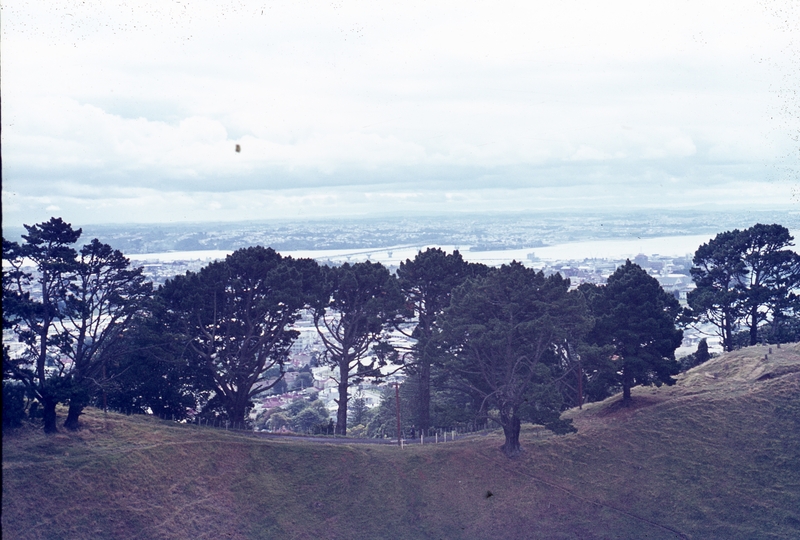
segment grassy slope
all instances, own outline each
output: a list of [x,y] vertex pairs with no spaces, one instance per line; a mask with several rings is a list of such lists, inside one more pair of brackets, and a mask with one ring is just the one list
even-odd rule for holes
[[714,360],[687,373],[674,388],[636,388],[634,408],[620,409],[617,397],[570,412],[580,432],[564,437],[544,436],[540,430],[528,427],[522,436],[526,452],[520,459],[509,461],[496,449],[501,443],[500,433],[445,445],[406,448],[267,441],[244,435],[91,411],[84,417],[85,430],[48,437],[34,430],[3,437],[3,538],[467,538],[800,538],[800,345],[778,348],[764,361],[765,347],[746,349]]

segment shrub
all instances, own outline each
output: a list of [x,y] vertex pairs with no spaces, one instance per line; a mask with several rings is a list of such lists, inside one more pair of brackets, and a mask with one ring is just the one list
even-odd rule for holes
[[25,417],[25,387],[21,384],[8,381],[3,381],[2,411],[3,413],[3,428],[13,428],[21,426],[22,421]]

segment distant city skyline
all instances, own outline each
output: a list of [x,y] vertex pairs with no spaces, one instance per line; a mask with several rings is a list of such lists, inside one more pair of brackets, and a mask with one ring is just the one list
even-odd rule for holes
[[249,220],[476,214],[482,212],[619,211],[637,209],[794,210],[800,200],[800,100],[794,92],[800,85],[797,2],[586,2],[405,2],[394,5],[344,1],[300,3],[288,1],[87,3],[64,0],[40,3],[11,0],[2,4],[2,196],[4,229],[60,216],[76,225],[114,223],[227,222]]
[[[681,255],[695,250],[699,244],[724,231],[751,227],[757,223],[778,223],[787,227],[795,237],[800,237],[800,212],[772,210],[768,211],[747,209],[742,211],[712,212],[689,211],[585,212],[578,215],[569,212],[472,214],[455,216],[344,218],[296,220],[138,224],[71,224],[82,229],[81,244],[96,237],[129,255],[139,254],[170,253],[169,258],[174,258],[182,252],[193,252],[190,258],[204,258],[212,252],[225,253],[248,246],[261,245],[282,252],[345,250],[352,253],[365,253],[390,249],[398,256],[403,249],[436,246],[473,251],[480,258],[490,252],[502,252],[501,259],[515,256],[524,258],[532,251],[547,258],[546,252],[561,251],[561,246],[587,257],[610,256],[611,252],[591,247],[593,242],[608,242],[612,245],[626,244],[630,247],[618,253],[636,254],[648,244],[653,253]],[[9,240],[19,241],[26,230],[20,226],[5,226],[2,234]],[[669,247],[676,240],[680,246],[690,241],[686,252]]]

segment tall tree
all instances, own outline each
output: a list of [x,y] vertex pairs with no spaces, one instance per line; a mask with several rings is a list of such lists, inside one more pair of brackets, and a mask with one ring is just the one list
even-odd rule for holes
[[688,294],[688,302],[696,319],[711,323],[716,327],[724,348],[727,352],[735,348],[734,334],[741,323],[748,329],[750,346],[758,343],[758,329],[767,321],[782,317],[784,312],[796,305],[796,293],[800,285],[800,256],[787,248],[793,245],[793,239],[786,228],[778,224],[768,225],[757,224],[748,229],[723,232],[699,248],[695,254],[691,272],[697,288]]
[[569,335],[583,333],[586,323],[586,307],[581,295],[568,293],[569,282],[557,274],[547,277],[516,262],[491,272],[483,278],[469,280],[454,292],[450,307],[442,314],[440,339],[449,353],[445,366],[453,383],[481,400],[487,416],[499,424],[504,430],[505,442],[501,449],[510,458],[520,453],[519,433],[522,419],[544,424],[557,431],[572,429],[560,421],[561,397],[553,382],[553,368],[557,362],[555,351],[556,344]]
[[665,292],[656,279],[650,276],[642,268],[628,261],[610,276],[605,286],[583,285],[580,289],[587,298],[595,322],[590,337],[594,344],[605,348],[606,354],[602,361],[594,364],[595,377],[623,388],[623,404],[628,405],[631,399],[631,388],[636,385],[663,384],[672,385],[676,381],[671,377],[679,372],[681,366],[675,359],[674,352],[682,343],[683,331],[675,327],[680,311],[680,306],[674,296]]
[[[62,336],[56,332],[56,324],[63,314],[64,304],[75,267],[77,251],[71,246],[76,243],[81,234],[81,229],[75,230],[60,218],[51,218],[49,221],[25,227],[27,234],[23,236],[24,243],[20,245],[3,239],[3,257],[9,268],[3,271],[3,300],[4,324],[8,321],[25,348],[22,356],[4,362],[4,374],[23,382],[42,407],[45,433],[57,432],[56,406],[62,397],[64,362],[60,363],[59,351],[63,348]],[[26,259],[32,263],[36,273],[27,272],[24,268]]]
[[349,387],[367,377],[382,377],[381,368],[387,365],[390,358],[389,331],[400,323],[404,306],[404,300],[394,276],[381,264],[368,262],[352,264],[346,263],[339,267],[323,267],[325,290],[320,302],[313,309],[315,326],[326,349],[326,362],[338,369],[337,434],[346,435],[348,416]]
[[[171,330],[184,336],[188,360],[196,369],[199,385],[211,385],[215,394],[213,403],[220,403],[231,422],[244,422],[253,397],[268,390],[283,378],[283,367],[291,345],[299,334],[290,328],[306,304],[309,283],[316,281],[306,273],[313,265],[280,255],[270,248],[251,247],[238,250],[222,261],[213,262],[196,273],[191,272],[168,281],[158,292],[166,307],[164,324]],[[280,376],[271,380],[264,378],[265,373],[274,366],[279,367]]]
[[751,346],[758,343],[758,330],[761,325],[776,316],[780,317],[780,312],[796,298],[796,293],[800,287],[800,255],[786,248],[791,247],[793,239],[787,228],[777,224],[769,225],[757,224],[742,232],[742,258],[746,272],[740,279],[739,287],[743,296],[744,324],[748,327]]
[[465,261],[457,250],[450,255],[438,248],[429,248],[418,253],[413,261],[409,259],[400,264],[397,274],[399,285],[413,311],[416,321],[412,331],[405,334],[416,342],[413,348],[415,360],[408,368],[418,384],[416,422],[423,431],[430,427],[431,413],[431,369],[435,355],[435,347],[432,341],[436,319],[449,304],[453,289],[464,282],[468,277],[487,273],[488,267],[478,264],[471,264]]
[[129,260],[119,251],[95,239],[81,249],[65,298],[63,314],[58,320],[57,330],[62,340],[61,354],[69,361],[69,406],[68,415],[64,425],[69,429],[79,429],[79,415],[103,384],[106,365],[117,344],[130,327],[133,317],[142,310],[143,302],[152,294],[152,284],[146,281],[141,268],[131,269]]
[[189,365],[183,357],[185,342],[182,334],[178,334],[169,326],[164,324],[166,307],[159,297],[151,297],[142,312],[135,317],[129,330],[125,332],[124,337],[107,355],[103,365],[102,390],[102,401],[104,406],[145,414],[149,413],[161,417],[187,418],[207,403],[213,390],[212,383],[203,384],[205,379],[197,377],[195,366]]
[[741,292],[738,286],[746,271],[741,255],[743,248],[740,232],[736,230],[718,234],[715,238],[699,247],[694,256],[691,275],[697,287],[687,295],[687,301],[696,319],[712,324],[716,328],[724,349],[730,352],[734,347],[733,337],[743,310]]
[[[65,427],[77,430],[82,410],[102,383],[100,374],[109,350],[119,341],[151,289],[139,269],[132,269],[122,253],[95,239],[81,249],[80,255],[71,247],[79,238],[81,233],[59,218],[53,218],[48,222],[26,227],[25,243],[20,247],[10,242],[8,252],[3,254],[12,270],[4,275],[13,291],[9,291],[10,309],[19,338],[26,346],[25,354],[10,367],[11,375],[26,382],[42,405],[46,432],[55,432],[55,405],[64,399],[70,403]],[[35,275],[22,270],[23,256],[34,263]],[[4,302],[6,298],[6,286],[4,282]]]

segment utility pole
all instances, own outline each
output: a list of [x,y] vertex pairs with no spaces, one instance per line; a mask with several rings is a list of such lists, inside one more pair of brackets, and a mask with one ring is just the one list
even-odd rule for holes
[[401,421],[400,410],[399,383],[395,382],[396,398],[396,418],[397,426],[398,446],[402,447]]
[[106,415],[108,411],[107,402],[107,394],[106,389],[107,383],[106,366],[106,362],[105,357],[103,360],[102,369],[103,387],[102,392],[103,406],[103,410]]

